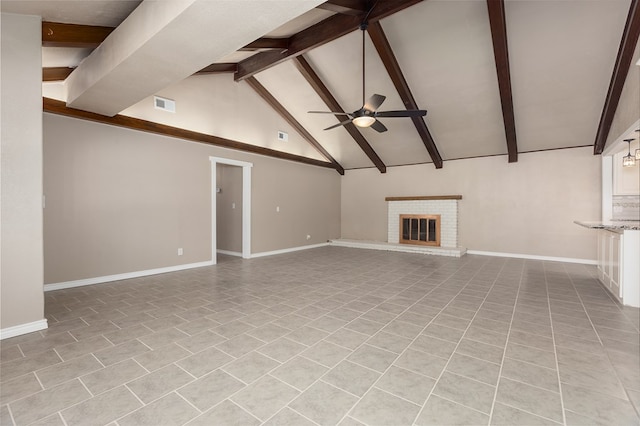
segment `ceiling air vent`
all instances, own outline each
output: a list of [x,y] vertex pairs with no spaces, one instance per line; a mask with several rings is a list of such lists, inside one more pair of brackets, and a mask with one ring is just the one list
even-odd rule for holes
[[175,101],[170,99],[154,96],[154,105],[156,109],[158,109],[170,112],[175,113],[176,107]]

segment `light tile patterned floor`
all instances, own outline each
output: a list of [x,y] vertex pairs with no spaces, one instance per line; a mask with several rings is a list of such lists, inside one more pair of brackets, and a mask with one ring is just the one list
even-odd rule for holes
[[640,397],[639,310],[619,307],[597,283],[593,266],[473,256],[459,259],[333,247],[251,260],[223,257],[218,266],[46,293],[48,330],[1,341],[0,420],[1,425],[183,425],[305,425],[552,424],[639,425]]

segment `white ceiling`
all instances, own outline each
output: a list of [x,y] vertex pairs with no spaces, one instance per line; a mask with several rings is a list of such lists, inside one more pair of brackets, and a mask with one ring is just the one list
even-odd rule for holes
[[[322,0],[279,0],[275,2],[256,0],[232,1],[182,0],[178,1],[147,1],[140,4],[66,79],[67,105],[74,108],[110,116],[117,114],[128,107],[170,85],[183,80],[214,62],[224,57],[322,3]],[[234,31],[219,31],[223,28],[235,28]]]
[[[506,17],[513,100],[519,152],[592,145],[601,113],[631,0],[566,1],[506,0]],[[382,20],[381,24],[418,106],[428,111],[425,121],[444,160],[469,157],[506,154],[507,150],[486,1],[462,1],[428,0]],[[338,122],[332,115],[308,115],[309,110],[327,110],[326,106],[289,60],[255,76],[325,148],[345,168],[373,167],[372,163],[344,129],[321,130]],[[356,31],[304,54],[306,58],[344,109],[352,112],[362,105],[361,32]],[[288,128],[286,124],[257,97],[224,85],[237,85],[230,75],[188,77],[183,84],[168,85],[162,93],[177,97],[183,92],[183,102],[193,102],[186,110],[204,109],[202,116],[210,117],[216,111],[223,115],[229,110],[245,110],[229,102],[254,102],[261,105],[254,113],[269,117],[274,129]],[[2,12],[41,14],[45,20],[86,24],[117,26],[139,2],[135,1],[2,1]],[[382,134],[364,128],[361,132],[387,166],[432,162],[410,119],[390,118],[382,120],[390,131]],[[403,104],[367,35],[366,40],[366,97],[376,92],[387,96],[380,110],[403,109]],[[270,37],[286,37],[331,16],[332,12],[313,9],[263,35]],[[77,49],[43,48],[43,66],[77,66],[89,52]],[[233,131],[223,125],[209,130],[219,136],[246,138],[245,143],[270,144],[243,130]],[[239,97],[235,101],[225,96],[203,99],[195,95],[199,84]],[[316,158],[318,154],[295,143],[293,147],[272,148]],[[235,52],[211,62],[235,62],[247,58],[252,52]],[[208,124],[183,116],[185,126],[206,128]],[[139,105],[126,111],[148,116]],[[631,72],[640,77],[639,67],[633,65]],[[637,48],[633,64],[640,59]],[[160,121],[164,118],[150,114]]]
[[101,26],[114,27],[120,24],[142,1],[137,0],[22,0],[2,0],[1,5],[2,12],[42,16],[44,21]]

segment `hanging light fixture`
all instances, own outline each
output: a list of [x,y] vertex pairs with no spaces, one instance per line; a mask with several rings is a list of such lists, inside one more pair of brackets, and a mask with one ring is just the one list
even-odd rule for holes
[[628,143],[628,154],[623,157],[623,167],[630,167],[635,166],[636,161],[635,157],[631,155],[630,148],[630,143],[635,139],[623,139],[625,140],[623,141]]
[[[640,161],[640,149],[636,149],[635,152],[635,159],[638,161]],[[634,131],[638,133],[640,132],[640,129],[638,129],[636,130]]]

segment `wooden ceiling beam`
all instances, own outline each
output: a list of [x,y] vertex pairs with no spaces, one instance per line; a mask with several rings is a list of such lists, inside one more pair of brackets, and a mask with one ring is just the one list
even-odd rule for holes
[[[415,110],[420,109],[416,102],[400,67],[379,21],[368,24],[367,30],[374,45],[397,91],[401,98],[406,109],[410,109]],[[443,161],[423,117],[411,117],[414,125],[436,168],[443,168]]]
[[344,175],[344,169],[330,154],[288,111],[283,105],[279,103],[267,89],[254,77],[250,77],[245,80],[251,88],[255,90],[257,94],[263,98],[271,107],[293,127],[297,130],[299,134],[323,156],[332,164],[339,174]]
[[[67,47],[94,48],[98,47],[115,28],[98,26],[71,24],[44,21],[42,24],[42,46],[47,47]],[[268,37],[258,39],[239,49],[239,51],[274,50],[287,50],[289,41],[289,38],[269,38]]]
[[[358,29],[362,18],[358,16],[337,14],[318,23],[290,37],[289,47],[286,52],[279,52],[275,51],[261,52],[244,60],[239,63],[238,71],[235,76],[236,81],[245,79],[282,62],[296,57]],[[386,0],[377,2],[367,20],[372,23],[419,3],[424,0]]]
[[632,0],[623,33],[604,105],[598,127],[594,144],[594,155],[602,154],[606,143],[627,76],[632,62],[634,51],[640,35],[640,19],[639,0]]
[[[330,111],[341,112],[345,112],[338,102],[310,65],[303,56],[296,56],[294,62],[297,68],[307,81],[326,104]],[[381,173],[386,173],[386,166],[368,142],[354,124],[349,123],[343,126],[368,157]],[[338,121],[342,121],[341,116],[336,116]]]
[[43,81],[49,82],[54,81],[63,81],[72,73],[75,68],[65,67],[48,67],[42,69]]
[[48,98],[43,98],[43,111],[50,113],[92,121],[145,132],[157,134],[240,151],[311,165],[333,169],[335,167],[332,163],[275,150],[206,134],[121,115],[111,117],[67,107],[64,102]]
[[512,93],[508,49],[505,10],[504,0],[487,0],[488,11],[493,44],[494,55],[500,95],[508,154],[508,163],[517,162],[518,158],[518,154],[514,111]]
[[59,23],[42,21],[42,46],[47,47],[62,47],[85,48],[97,48],[115,28],[96,26]]
[[341,14],[359,16],[366,12],[366,1],[360,0],[329,0],[315,8],[330,11]]
[[237,69],[237,63],[215,63],[210,65],[195,73],[194,75],[214,74],[225,73],[235,73]]
[[289,43],[289,38],[261,38],[254,41],[239,49],[239,51],[271,50],[284,50],[288,49]]

